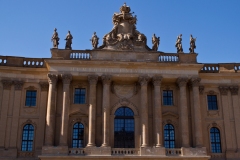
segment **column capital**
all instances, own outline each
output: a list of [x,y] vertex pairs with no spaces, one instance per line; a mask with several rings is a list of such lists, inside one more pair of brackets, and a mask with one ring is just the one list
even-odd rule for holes
[[56,83],[58,79],[58,75],[52,74],[49,73],[48,75],[47,73],[48,79],[49,84],[56,84]]
[[218,87],[221,94],[222,95],[227,95],[229,87],[227,86],[220,86]]
[[177,83],[179,87],[187,86],[186,85],[188,81],[188,78],[186,77],[180,77],[177,79]]
[[237,86],[230,86],[229,89],[231,93],[231,95],[238,95],[238,93],[239,87]]
[[91,86],[92,85],[96,85],[98,80],[98,75],[88,75],[88,80]]
[[202,94],[203,94],[204,88],[204,86],[199,86],[199,93]]
[[1,80],[1,81],[3,85],[3,89],[8,90],[10,90],[13,83],[12,80]]
[[163,77],[159,75],[154,76],[152,79],[152,83],[153,81],[154,86],[161,86],[161,82]]
[[140,76],[138,80],[138,82],[139,82],[141,86],[146,85],[147,85],[150,79],[148,76]]
[[25,82],[16,80],[12,83],[14,83],[14,86],[15,90],[22,90],[22,88],[24,83]]
[[70,84],[72,80],[72,75],[70,74],[61,74],[61,76],[63,84]]
[[109,85],[111,82],[112,76],[110,75],[102,75],[101,78],[104,85],[107,84]]
[[41,91],[48,91],[49,85],[49,83],[47,82],[39,82],[40,88],[41,86]]
[[197,77],[193,77],[190,79],[190,83],[191,87],[198,87],[200,83],[201,79],[202,78]]

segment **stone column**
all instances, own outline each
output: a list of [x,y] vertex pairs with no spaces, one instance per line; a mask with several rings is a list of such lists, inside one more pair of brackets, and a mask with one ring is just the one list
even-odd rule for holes
[[194,131],[195,129],[194,136],[196,144],[196,148],[197,147],[201,148],[203,145],[203,135],[202,128],[201,111],[200,106],[199,89],[199,84],[201,80],[200,78],[197,77],[191,78],[191,85],[193,93],[193,108],[194,116],[193,114],[194,124]]
[[180,90],[179,101],[180,101],[179,105],[180,111],[180,115],[181,131],[182,147],[190,147],[189,142],[189,132],[188,111],[187,104],[186,89],[186,85],[188,81],[188,78],[184,77],[179,77],[177,80],[178,85]]
[[141,86],[141,95],[140,99],[141,107],[141,121],[142,137],[142,145],[140,146],[144,147],[148,147],[149,143],[147,142],[149,141],[148,138],[148,97],[147,90],[149,78],[148,76],[140,76],[139,78],[139,82]]
[[45,146],[53,146],[54,144],[54,139],[55,123],[56,105],[56,86],[58,78],[58,75],[50,74],[46,75],[48,76],[49,87],[48,96],[47,110],[46,119],[45,138]]
[[96,120],[96,87],[98,79],[98,76],[96,75],[90,75],[88,76],[89,86],[89,117],[89,131],[88,142],[87,147],[90,147],[95,146],[95,136]]
[[240,133],[239,135],[240,131],[240,119],[239,112],[240,114],[239,103],[239,98],[238,94],[239,88],[238,86],[230,86],[229,89],[231,93],[232,98],[232,102],[234,117],[235,126],[234,133],[235,133],[234,135],[236,136],[236,140],[237,148],[238,152],[240,152]]
[[61,77],[62,77],[63,87],[63,100],[62,117],[61,131],[60,136],[60,145],[63,146],[68,146],[67,141],[68,126],[69,120],[69,116],[70,100],[70,84],[72,80],[72,75],[70,74],[62,74]]
[[110,118],[109,120],[110,114],[110,92],[111,76],[109,75],[104,75],[100,78],[102,79],[103,87],[103,99],[102,103],[103,111],[103,142],[102,147],[108,147],[109,145],[109,135],[110,137],[109,130],[109,124]]
[[155,136],[155,141],[156,147],[162,147],[163,145],[162,137],[163,132],[162,119],[162,114],[161,97],[161,89],[160,89],[162,78],[161,76],[155,76],[154,78],[153,76],[154,93],[154,120]]
[[0,148],[4,148],[5,142],[7,123],[7,118],[9,106],[10,100],[10,95],[11,89],[13,82],[10,80],[1,80],[3,87],[2,102],[1,106],[2,108],[0,114],[1,114],[0,127]]

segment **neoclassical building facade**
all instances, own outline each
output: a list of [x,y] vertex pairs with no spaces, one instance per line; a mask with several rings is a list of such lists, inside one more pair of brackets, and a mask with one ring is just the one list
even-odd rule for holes
[[240,76],[240,63],[212,64],[197,63],[197,55],[193,49],[191,53],[182,53],[181,48],[180,36],[176,43],[179,53],[166,53],[157,51],[159,42],[157,37],[153,37],[153,46],[151,50],[146,44],[146,36],[136,30],[136,17],[130,13],[130,8],[124,4],[121,8],[119,14],[114,14],[113,20],[114,24],[114,29],[103,37],[104,41],[103,46],[97,47],[98,37],[92,37],[94,50],[72,50],[70,41],[66,45],[66,49],[58,49],[58,39],[56,29],[53,38],[54,45],[51,51],[51,58],[28,58],[5,56],[0,56],[0,159],[39,159],[43,160],[58,159],[162,159],[180,159],[199,160],[216,159],[221,160],[240,159],[240,98],[239,94]]

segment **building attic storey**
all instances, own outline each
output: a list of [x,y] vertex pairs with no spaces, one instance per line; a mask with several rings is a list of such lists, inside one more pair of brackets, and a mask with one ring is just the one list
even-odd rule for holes
[[131,8],[124,3],[119,13],[114,13],[112,18],[113,29],[102,37],[103,43],[99,46],[99,38],[94,31],[91,40],[93,50],[77,50],[72,48],[73,36],[69,30],[65,39],[66,43],[64,49],[58,48],[60,38],[55,27],[52,38],[51,58],[31,58],[7,56],[0,56],[0,159],[58,160],[87,159],[156,159],[179,160],[183,159],[194,160],[236,160],[240,158],[240,101],[239,91],[240,81],[240,63],[203,64],[197,62],[196,39],[191,34],[189,45],[189,53],[184,52],[182,46],[182,34],[178,34],[175,45],[177,53],[167,53],[158,51],[160,44],[160,38],[154,34],[151,38],[152,46],[147,47],[147,37],[137,29],[137,16],[131,12]]

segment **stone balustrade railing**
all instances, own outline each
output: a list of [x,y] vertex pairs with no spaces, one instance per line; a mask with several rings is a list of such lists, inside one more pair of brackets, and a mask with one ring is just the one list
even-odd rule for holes
[[215,160],[220,159],[225,159],[226,155],[225,157],[225,153],[211,153],[211,159],[217,159]]
[[69,148],[69,155],[85,155],[85,153],[84,148]]
[[114,155],[139,155],[140,153],[139,154],[140,150],[137,148],[112,148],[111,150],[111,154]]
[[169,156],[178,156],[182,155],[182,152],[180,148],[166,148],[166,155]]
[[179,60],[179,56],[175,54],[161,54],[160,56],[159,54],[158,61],[161,62],[178,62]]
[[79,53],[77,52],[75,53],[76,52],[70,54],[70,59],[78,59],[87,60],[91,59],[91,57],[90,53]]
[[240,63],[220,63],[218,64],[204,64],[203,68],[200,71],[200,73],[218,73],[235,72],[237,72],[235,73],[240,72]]
[[30,151],[31,152],[27,151],[18,151],[18,157],[21,158],[30,158],[35,156],[35,153]]
[[0,66],[4,66],[21,67],[26,67],[37,68],[41,68],[45,67],[44,59],[42,58],[30,58],[20,57],[4,56],[0,56]]

